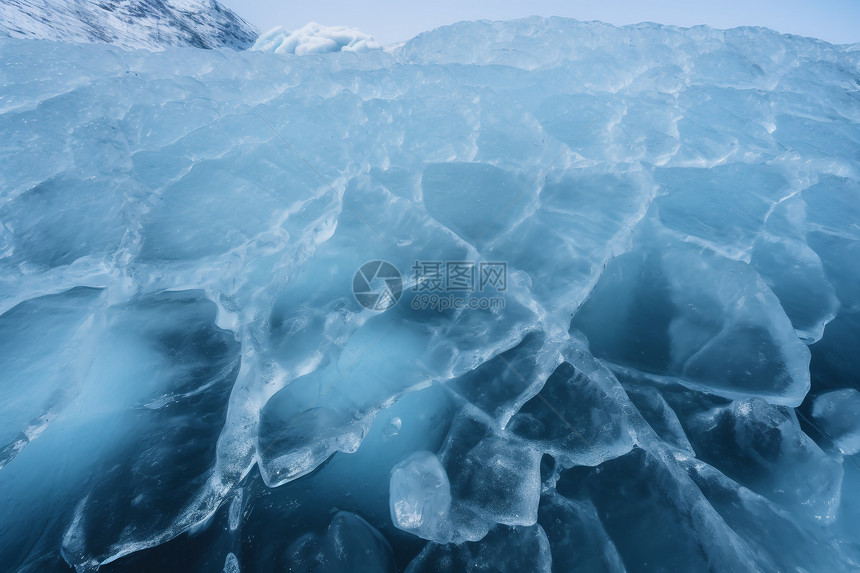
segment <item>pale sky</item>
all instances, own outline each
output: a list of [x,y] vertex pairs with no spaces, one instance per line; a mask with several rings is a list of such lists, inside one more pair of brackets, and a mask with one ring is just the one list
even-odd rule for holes
[[428,2],[416,2],[408,0],[308,0],[298,1],[276,0],[218,0],[264,32],[279,24],[294,30],[313,20],[323,25],[347,25],[372,35],[383,44],[407,40],[424,31],[462,20],[487,19],[509,19],[533,15],[570,17],[585,21],[599,20],[620,26],[645,21],[682,26],[705,24],[718,28],[728,28],[743,25],[765,26],[781,32],[815,37],[836,43],[860,43],[860,0],[716,0],[709,2],[694,0],[532,0],[527,2],[508,0],[436,0]]

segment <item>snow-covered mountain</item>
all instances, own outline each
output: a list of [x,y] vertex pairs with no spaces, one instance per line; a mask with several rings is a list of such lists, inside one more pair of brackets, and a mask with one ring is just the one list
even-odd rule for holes
[[190,46],[208,49],[222,47],[245,49],[253,44],[259,33],[254,27],[215,0],[1,0],[0,5],[0,33],[19,38],[37,38],[70,42],[107,43],[126,48],[162,49],[169,46]]

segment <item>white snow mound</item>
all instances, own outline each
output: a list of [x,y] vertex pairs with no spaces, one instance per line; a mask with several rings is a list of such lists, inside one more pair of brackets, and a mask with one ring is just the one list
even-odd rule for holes
[[304,55],[318,53],[325,53],[345,51],[361,52],[381,48],[380,44],[371,36],[356,29],[344,26],[325,26],[315,22],[311,22],[299,29],[291,32],[283,27],[279,26],[260,36],[251,49],[271,53]]

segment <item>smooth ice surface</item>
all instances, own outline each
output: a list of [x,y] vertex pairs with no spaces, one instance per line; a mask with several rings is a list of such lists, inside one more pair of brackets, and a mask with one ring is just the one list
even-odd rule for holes
[[[212,570],[523,571],[691,571],[855,571],[860,563],[860,476],[856,459],[860,316],[860,51],[760,29],[682,29],[649,24],[626,27],[536,17],[520,21],[463,23],[428,32],[399,47],[347,51],[357,34],[268,35],[263,51],[125,51],[109,46],[0,38],[0,493],[0,564],[12,571]],[[416,277],[420,263],[505,264],[505,285],[453,286],[447,309],[419,297],[438,277]],[[383,312],[368,309],[352,294],[355,274],[366,262],[383,260],[402,274],[400,300]]]
[[443,571],[492,571],[500,573],[513,573],[526,570],[538,573],[548,573],[552,571],[550,549],[546,535],[538,524],[530,527],[512,526],[500,526],[478,542],[469,542],[457,545],[440,545],[429,542],[419,556],[412,561],[406,571],[412,573]]
[[374,527],[358,516],[347,512],[339,512],[333,518],[325,533],[321,536],[309,534],[297,540],[290,549],[286,564],[287,570],[306,573],[316,572],[347,573],[385,573],[394,570],[394,561],[390,545]]
[[860,392],[853,388],[824,393],[816,398],[813,403],[812,414],[829,436],[836,447],[846,455],[852,455],[860,453]]

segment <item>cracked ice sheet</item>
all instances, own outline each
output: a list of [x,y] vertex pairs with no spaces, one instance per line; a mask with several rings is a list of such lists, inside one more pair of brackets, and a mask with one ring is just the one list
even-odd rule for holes
[[[857,184],[858,106],[847,93],[857,56],[827,45],[756,30],[683,30],[532,19],[510,23],[460,24],[423,35],[395,51],[296,58],[255,53],[121,52],[100,47],[0,40],[5,83],[0,128],[4,138],[0,218],[0,321],[8,356],[17,356],[4,378],[23,415],[3,418],[4,478],[22,485],[61,444],[62,427],[83,440],[93,432],[73,403],[121,374],[132,379],[177,357],[148,341],[152,332],[171,332],[195,315],[201,337],[226,337],[239,369],[193,374],[199,343],[191,339],[179,365],[157,378],[165,387],[196,380],[200,392],[166,390],[119,400],[113,440],[127,452],[119,473],[128,471],[141,496],[127,496],[117,475],[102,477],[102,500],[85,474],[115,461],[110,444],[77,459],[73,477],[48,475],[27,494],[49,500],[61,490],[72,495],[36,553],[65,542],[65,558],[84,568],[160,543],[207,521],[256,466],[268,487],[306,477],[337,452],[357,452],[377,413],[401,397],[439,381],[497,437],[476,443],[455,484],[472,483],[487,458],[529,468],[527,519],[493,505],[493,491],[465,497],[488,532],[494,523],[525,529],[493,530],[486,548],[507,535],[526,535],[544,555],[548,532],[533,524],[538,453],[557,456],[560,483],[570,466],[647,467],[648,475],[689,487],[668,452],[689,444],[670,400],[650,400],[660,411],[642,413],[667,439],[652,434],[611,373],[583,352],[578,330],[618,374],[666,394],[677,385],[730,399],[762,398],[774,404],[798,405],[810,386],[808,349],[851,296]],[[416,312],[403,302],[380,315],[360,308],[349,290],[356,267],[371,259],[386,259],[407,275],[415,260],[507,261],[509,278],[504,310]],[[143,445],[158,434],[157,416],[144,423],[145,436],[132,436],[120,413],[169,407],[194,413],[197,396],[207,396],[223,414],[179,441],[205,442],[185,484],[170,493],[170,511],[154,517],[144,502],[167,495],[142,469],[153,452]],[[90,322],[86,305],[55,304],[84,288],[99,293],[91,314],[104,320],[166,296],[188,297],[182,312],[150,315],[154,325],[128,340]],[[123,347],[126,360],[83,371],[70,386],[57,363],[102,339]],[[698,509],[699,533],[717,526],[726,545],[708,544],[708,554],[726,564],[750,557],[713,510]],[[582,448],[537,395],[550,402],[581,394],[589,399],[555,410],[571,417],[592,447]],[[550,377],[567,360],[591,373],[582,389]],[[103,503],[132,508],[94,535]],[[20,316],[32,313],[55,351],[46,353]],[[611,539],[625,561],[638,553],[625,540]],[[37,393],[23,382],[34,367],[40,377]],[[679,503],[681,512],[706,502],[692,495]],[[79,70],[75,79],[51,80],[66,69]],[[438,555],[429,545],[414,567]],[[36,558],[15,552],[16,564]]]

